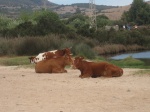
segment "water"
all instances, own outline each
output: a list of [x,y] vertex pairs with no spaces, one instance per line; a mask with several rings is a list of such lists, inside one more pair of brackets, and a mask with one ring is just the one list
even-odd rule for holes
[[141,59],[146,59],[150,60],[150,51],[143,51],[143,52],[129,53],[122,54],[111,57],[111,59],[118,60],[124,59],[130,56],[134,57],[132,58]]

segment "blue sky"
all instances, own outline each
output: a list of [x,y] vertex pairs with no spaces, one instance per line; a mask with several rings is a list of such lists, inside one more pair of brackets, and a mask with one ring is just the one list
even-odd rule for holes
[[[95,0],[95,4],[100,5],[106,5],[119,6],[123,6],[131,4],[133,1],[134,0]],[[69,5],[75,3],[89,3],[89,0],[78,0],[80,1],[74,0],[48,0],[50,1],[57,4],[62,5],[62,4],[67,5]],[[146,1],[150,1],[150,0],[144,0]]]

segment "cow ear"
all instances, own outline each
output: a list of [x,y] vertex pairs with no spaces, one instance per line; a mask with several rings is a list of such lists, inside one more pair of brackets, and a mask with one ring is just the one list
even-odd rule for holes
[[70,49],[72,49],[72,47],[67,48]]
[[32,59],[36,57],[32,56],[30,57],[28,57],[28,59]]
[[82,60],[85,58],[82,56],[79,58]]

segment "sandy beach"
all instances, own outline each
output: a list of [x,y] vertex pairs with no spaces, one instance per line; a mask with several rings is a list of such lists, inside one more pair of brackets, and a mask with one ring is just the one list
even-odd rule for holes
[[83,79],[79,78],[80,72],[79,70],[67,69],[68,73],[48,74],[49,73],[43,74],[39,74],[35,73],[34,69],[30,68],[24,68],[16,66],[10,67],[0,66],[0,112],[150,112],[150,74],[141,75],[137,74],[140,69],[123,69],[124,73],[122,77],[112,78],[106,78],[102,77],[96,78],[87,78]]

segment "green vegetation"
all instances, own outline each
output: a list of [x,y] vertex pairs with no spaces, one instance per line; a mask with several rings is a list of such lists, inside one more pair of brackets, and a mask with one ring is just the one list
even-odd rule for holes
[[[134,0],[131,9],[124,15],[122,20],[116,21],[109,20],[105,15],[97,16],[97,25],[98,29],[90,28],[89,17],[82,15],[80,11],[67,19],[63,20],[55,13],[47,10],[36,11],[32,13],[22,13],[19,18],[14,19],[8,18],[2,15],[0,17],[0,56],[23,56],[36,55],[41,52],[58,49],[62,49],[68,47],[72,47],[71,51],[73,52],[74,56],[80,55],[90,59],[95,59],[98,55],[107,54],[113,54],[131,51],[145,50],[150,49],[150,26],[149,19],[145,19],[139,18],[143,20],[142,24],[144,27],[136,29],[126,30],[121,27],[127,22],[136,23],[140,22],[136,18],[131,20],[131,15],[133,12],[132,10],[137,6],[136,3],[139,0]],[[131,66],[135,66],[140,67],[145,66],[143,62],[140,61],[127,59],[127,60],[116,61],[118,62],[112,61],[113,62],[120,66],[126,67]],[[117,24],[121,28],[117,31],[112,28],[110,30],[106,30],[105,27],[107,25],[115,26]],[[142,17],[147,17],[150,13],[145,11],[146,9],[141,2],[141,6],[139,10],[143,10],[145,13],[139,12],[145,15]],[[144,2],[144,6],[149,7],[149,5]]]
[[122,20],[125,22],[127,22],[130,23],[128,22],[133,23],[139,25],[150,24],[150,5],[144,2],[144,0],[133,0],[133,2],[129,11],[125,12],[122,17]]
[[0,65],[11,66],[25,65],[29,65],[30,64],[29,60],[27,56],[23,56],[19,57],[4,57],[0,58]]
[[108,45],[109,44],[99,44],[99,42],[98,41],[94,39],[88,38],[82,37],[84,36],[75,37],[75,39],[67,39],[67,37],[63,35],[57,35],[51,34],[51,35],[35,37],[14,38],[10,39],[5,38],[1,38],[0,45],[0,54],[1,56],[6,55],[12,56],[13,55],[21,56],[24,55],[36,55],[40,53],[41,52],[50,51],[48,50],[62,49],[68,47],[72,47],[71,51],[72,51],[74,55],[81,55],[86,57],[90,59],[94,59],[98,54],[107,54],[125,52],[135,50],[133,51],[137,51],[140,49],[144,49],[144,48],[140,46],[135,44],[131,45],[112,44]]
[[119,66],[127,68],[133,68],[131,67],[136,68],[134,67],[138,68],[142,68],[146,65],[145,64],[144,62],[137,59],[135,59],[131,57],[128,57],[122,60],[116,61],[117,60],[112,60],[111,62]]

